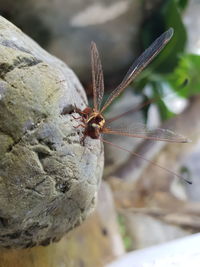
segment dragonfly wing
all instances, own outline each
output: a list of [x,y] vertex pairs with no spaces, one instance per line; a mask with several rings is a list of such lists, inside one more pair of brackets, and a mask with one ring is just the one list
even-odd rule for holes
[[173,36],[173,30],[171,27],[169,30],[165,32],[152,43],[149,48],[146,49],[141,55],[133,64],[130,68],[122,81],[119,85],[110,95],[101,110],[102,113],[118,95],[133,81],[136,77],[158,54],[165,46]]
[[93,103],[95,111],[99,111],[101,103],[104,93],[104,84],[103,71],[101,62],[98,50],[95,43],[93,41],[91,44],[91,60],[92,74],[93,92]]
[[190,142],[190,140],[183,136],[172,131],[168,129],[164,129],[160,128],[152,129],[147,128],[147,126],[141,123],[135,123],[133,124],[135,125],[126,127],[127,126],[116,127],[112,127],[111,123],[107,128],[107,124],[103,129],[102,132],[106,134],[112,134],[126,136],[130,137],[146,139],[158,141],[162,141],[178,143],[186,143]]
[[[125,151],[129,153],[133,156],[135,156],[151,164],[152,165],[153,165],[160,168],[161,169],[162,169],[172,175],[177,177],[178,178],[182,179],[189,184],[192,184],[192,182],[191,182],[189,177],[185,177],[176,173],[170,169],[162,166],[156,162],[155,162],[151,160],[147,159],[141,155],[136,152],[128,150],[116,144],[114,144],[106,140],[101,138],[101,140],[105,143],[109,144],[121,150]],[[139,165],[136,162],[137,166]]]

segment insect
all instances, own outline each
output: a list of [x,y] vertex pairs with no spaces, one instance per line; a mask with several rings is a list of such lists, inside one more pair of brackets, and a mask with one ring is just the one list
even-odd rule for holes
[[[150,130],[144,125],[140,123],[134,125],[133,129],[127,128],[122,127],[121,129],[117,129],[113,128],[111,123],[115,118],[108,120],[106,120],[103,114],[107,107],[112,103],[115,98],[121,94],[124,90],[138,75],[156,56],[163,49],[173,36],[173,29],[171,28],[165,32],[152,43],[131,66],[121,83],[117,86],[107,99],[103,106],[101,107],[102,100],[104,95],[104,81],[102,65],[96,44],[93,41],[91,44],[91,59],[92,75],[93,97],[93,107],[86,107],[83,111],[75,107],[75,111],[80,115],[81,123],[77,127],[81,126],[84,128],[83,133],[83,137],[82,142],[84,145],[85,138],[88,136],[94,139],[100,139],[108,144],[109,142],[101,138],[102,134],[114,134],[131,137],[161,141],[180,143],[186,143],[190,141],[188,139],[178,134],[166,129],[160,129]],[[147,161],[171,173],[172,174],[182,178],[182,177],[168,169],[159,165],[156,163],[146,159],[139,155],[137,155]],[[127,150],[115,145],[115,146],[119,148],[127,151]],[[137,154],[129,151],[131,153]],[[191,182],[185,180],[189,183]]]

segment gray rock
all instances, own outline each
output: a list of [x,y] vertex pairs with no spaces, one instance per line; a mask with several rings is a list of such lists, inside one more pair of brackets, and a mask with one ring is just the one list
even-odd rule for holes
[[80,123],[69,114],[74,104],[81,109],[85,107],[87,103],[84,91],[74,73],[61,61],[50,55],[8,21],[0,16],[0,155],[0,246],[16,248],[29,247],[37,245],[46,245],[53,241],[57,241],[66,233],[81,223],[94,208],[97,192],[103,169],[103,159],[102,146],[99,140],[86,139],[85,146],[80,145],[81,129],[73,127]]
[[[101,261],[105,263],[108,258],[108,254],[109,255],[109,259],[118,257],[123,255],[125,252],[124,244],[122,236],[120,232],[118,219],[115,205],[112,192],[110,187],[107,182],[102,182],[100,187],[98,200],[97,211],[98,216],[97,217],[100,221],[98,225],[100,225],[104,240],[105,240],[105,236],[107,241],[103,250],[105,251],[105,247],[107,247],[106,250],[106,257],[105,259],[101,258]],[[97,239],[100,239],[99,235]],[[110,251],[110,253],[107,252]]]
[[180,228],[179,226],[173,225],[168,224],[154,217],[150,216],[146,214],[136,214],[132,215],[127,214],[126,217],[126,225],[128,229],[128,231],[133,241],[133,249],[141,249],[147,247],[148,247],[162,243],[172,240],[176,238],[182,237],[190,234],[190,231],[185,230]]
[[131,252],[127,253],[122,257],[111,263],[106,265],[105,267],[120,267],[124,266],[129,267],[136,267],[141,266],[156,267],[160,266],[164,267],[173,266],[179,267],[188,266],[198,267],[200,263],[199,250],[199,243],[200,233],[182,238],[163,244],[144,249],[138,250]]
[[195,202],[199,202],[200,200],[200,194],[199,196],[200,188],[199,176],[200,170],[199,160],[200,156],[200,137],[195,144],[185,156],[182,160],[182,168],[183,174],[186,173],[192,180],[192,184],[190,185],[185,185],[185,189],[187,198],[191,201]]

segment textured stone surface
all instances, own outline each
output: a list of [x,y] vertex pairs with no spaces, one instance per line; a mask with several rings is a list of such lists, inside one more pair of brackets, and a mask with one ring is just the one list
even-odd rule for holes
[[63,109],[66,113],[71,110],[73,105],[83,108],[87,101],[83,89],[73,72],[62,62],[46,52],[16,27],[1,17],[0,22],[0,204],[0,246],[7,247],[29,247],[40,244],[46,245],[61,238],[63,234],[81,223],[94,207],[97,192],[102,172],[103,162],[102,146],[98,140],[91,140],[87,137],[85,146],[80,145],[81,130],[73,127],[79,123],[70,114],[62,115]]
[[117,224],[115,207],[113,202],[112,193],[108,185],[104,182],[102,182],[99,191],[99,199],[96,211],[91,214],[84,223],[63,237],[59,242],[53,243],[45,247],[34,247],[30,249],[0,249],[0,267],[76,267],[80,266],[90,267],[102,267],[109,261],[113,260],[117,257],[122,256],[124,253],[123,243],[119,233],[119,229]]

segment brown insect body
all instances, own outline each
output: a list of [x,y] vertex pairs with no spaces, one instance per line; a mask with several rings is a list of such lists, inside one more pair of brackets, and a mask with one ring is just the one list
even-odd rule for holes
[[77,112],[82,116],[82,120],[85,129],[83,135],[83,142],[86,136],[88,136],[92,138],[93,139],[97,139],[100,137],[100,133],[104,130],[103,129],[105,122],[105,120],[103,116],[98,112],[95,112],[94,109],[90,108],[91,107],[87,107],[82,111],[81,111],[77,109],[76,112]]

